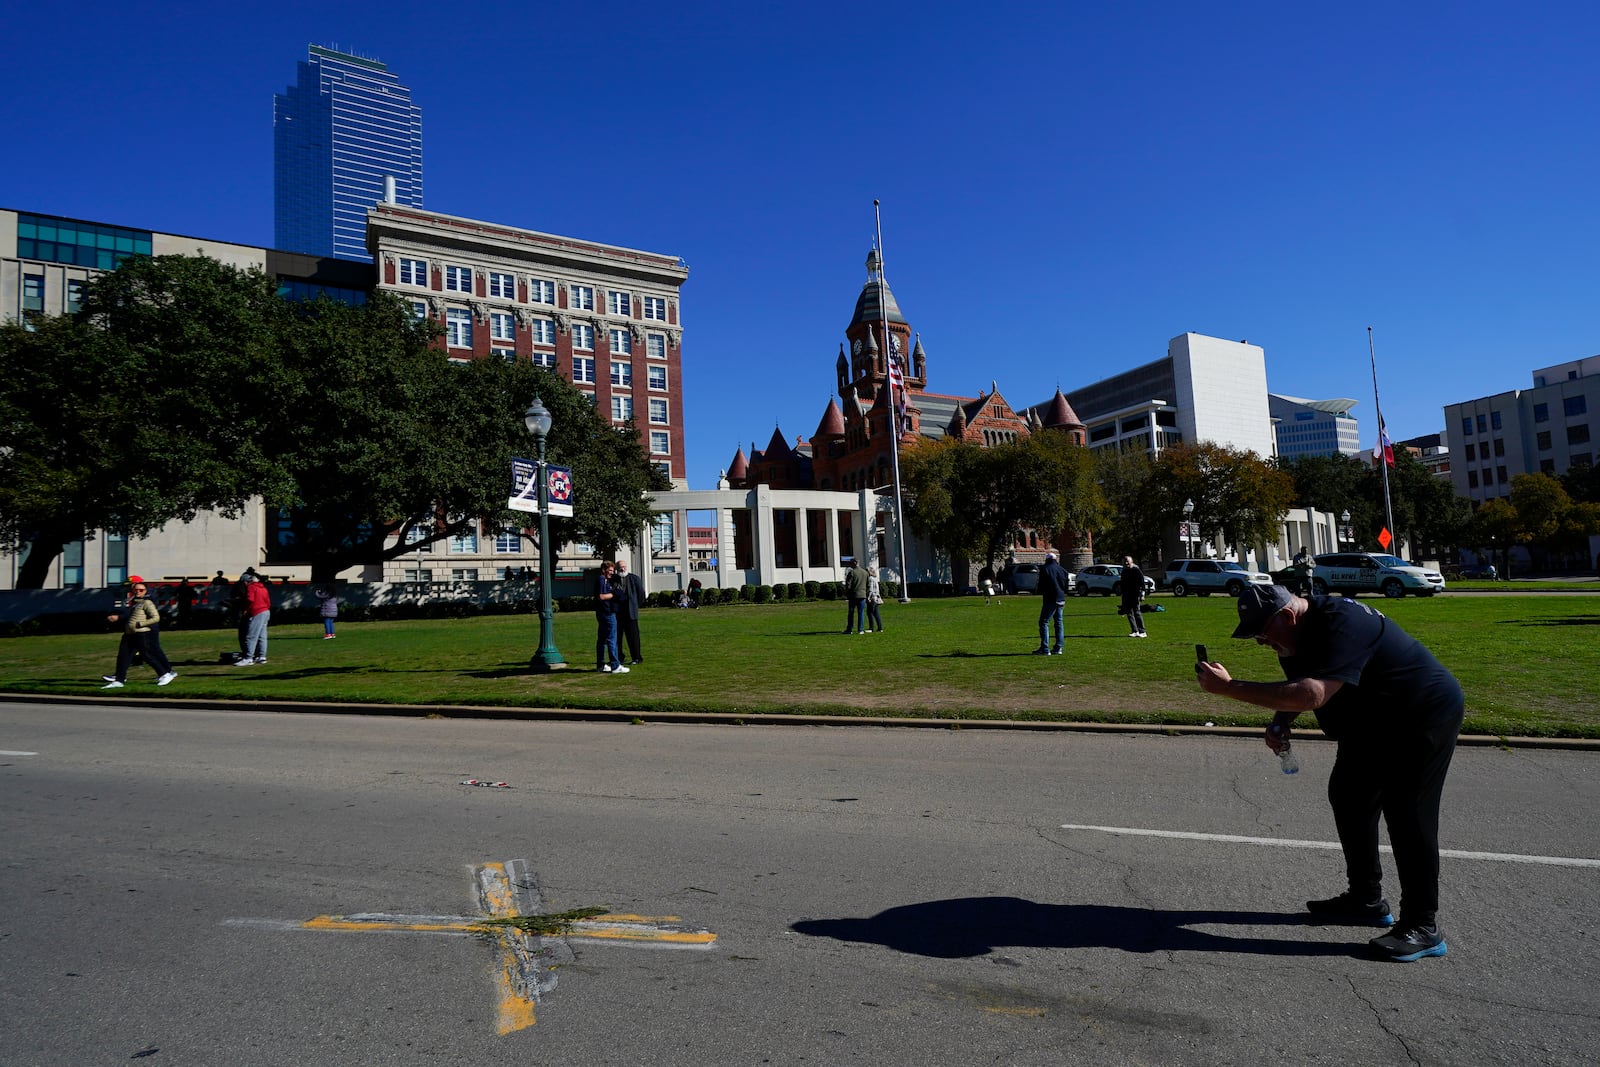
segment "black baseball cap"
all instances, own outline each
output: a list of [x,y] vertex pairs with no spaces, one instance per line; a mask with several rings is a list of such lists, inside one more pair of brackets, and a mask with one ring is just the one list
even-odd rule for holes
[[1242,592],[1237,602],[1239,624],[1232,634],[1232,638],[1254,638],[1260,634],[1274,615],[1292,602],[1295,597],[1285,587],[1277,585],[1251,585]]

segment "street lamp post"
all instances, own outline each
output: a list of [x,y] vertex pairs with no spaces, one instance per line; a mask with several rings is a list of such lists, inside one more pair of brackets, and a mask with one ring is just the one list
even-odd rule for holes
[[1340,533],[1340,537],[1341,543],[1352,541],[1351,532],[1349,526],[1351,516],[1348,510],[1344,510],[1341,514],[1340,519],[1341,526]]
[[546,439],[552,424],[551,414],[536,396],[524,416],[525,425],[535,438],[537,447],[536,475],[538,482],[540,572],[541,576],[540,646],[530,661],[530,668],[536,672],[547,672],[565,667],[566,663],[554,642],[552,588],[553,576],[548,517],[548,483],[546,471]]
[[1186,500],[1181,510],[1184,517],[1185,551],[1186,556],[1193,558],[1194,554],[1191,543],[1191,536],[1192,532],[1191,517],[1194,511],[1194,504],[1191,498]]

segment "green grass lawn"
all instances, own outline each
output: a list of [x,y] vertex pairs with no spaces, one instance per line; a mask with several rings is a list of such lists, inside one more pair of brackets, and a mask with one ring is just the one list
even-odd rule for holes
[[[622,677],[594,673],[594,619],[581,613],[556,616],[556,640],[571,669],[546,675],[530,675],[525,666],[538,641],[536,616],[341,624],[337,641],[323,641],[319,623],[273,626],[268,665],[234,669],[216,661],[233,643],[230,631],[168,631],[162,641],[181,678],[158,689],[147,666],[134,668],[126,688],[103,695],[724,712],[1255,725],[1266,720],[1248,706],[1201,692],[1192,679],[1193,645],[1201,643],[1238,678],[1280,679],[1274,655],[1251,642],[1229,640],[1236,608],[1227,596],[1178,598],[1162,595],[1150,601],[1166,610],[1147,613],[1148,640],[1131,640],[1111,598],[1070,599],[1066,608],[1067,650],[1062,657],[1035,657],[1037,597],[1000,598],[992,607],[975,597],[883,605],[887,633],[845,636],[843,602],[721,606],[694,611],[650,608],[641,619],[646,663]],[[1426,599],[1363,598],[1423,640],[1460,679],[1467,695],[1467,731],[1488,734],[1600,737],[1600,598],[1559,596],[1445,597]],[[0,641],[0,691],[99,696],[99,676],[113,667],[117,638],[110,634],[26,637]]]

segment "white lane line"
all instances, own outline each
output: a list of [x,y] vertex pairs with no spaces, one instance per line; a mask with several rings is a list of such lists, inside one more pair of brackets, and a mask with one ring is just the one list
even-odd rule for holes
[[38,755],[38,752],[4,750],[0,750],[0,757],[8,757],[12,756],[23,757],[29,757]]
[[[1305,849],[1340,850],[1338,842],[1264,838],[1248,836],[1074,824],[1063,824],[1060,829],[1106,833],[1115,835],[1140,836],[1199,841],[1246,844]],[[1600,859],[1527,855],[1441,849],[1440,857],[1584,868],[1600,868]],[[1392,853],[1392,847],[1380,844],[1380,851]]]

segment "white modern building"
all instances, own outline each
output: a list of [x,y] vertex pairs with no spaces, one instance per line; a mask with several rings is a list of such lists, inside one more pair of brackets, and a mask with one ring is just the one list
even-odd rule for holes
[[1303,456],[1354,456],[1361,451],[1357,420],[1349,413],[1357,402],[1349,398],[1315,400],[1273,393],[1268,396],[1269,409],[1273,423],[1276,455],[1283,458]]
[[1261,347],[1188,332],[1170,340],[1166,357],[1065,394],[1068,404],[1087,429],[1088,447],[1145,451],[1155,456],[1171,444],[1207,441],[1270,458],[1274,450],[1272,416],[1269,408],[1264,353]]
[[1452,458],[1451,475],[1457,494],[1469,498],[1475,507],[1488,500],[1509,495],[1511,478],[1522,473],[1544,473],[1558,477],[1575,467],[1593,464],[1600,435],[1600,355],[1534,370],[1532,389],[1512,390],[1444,407],[1446,447]]

